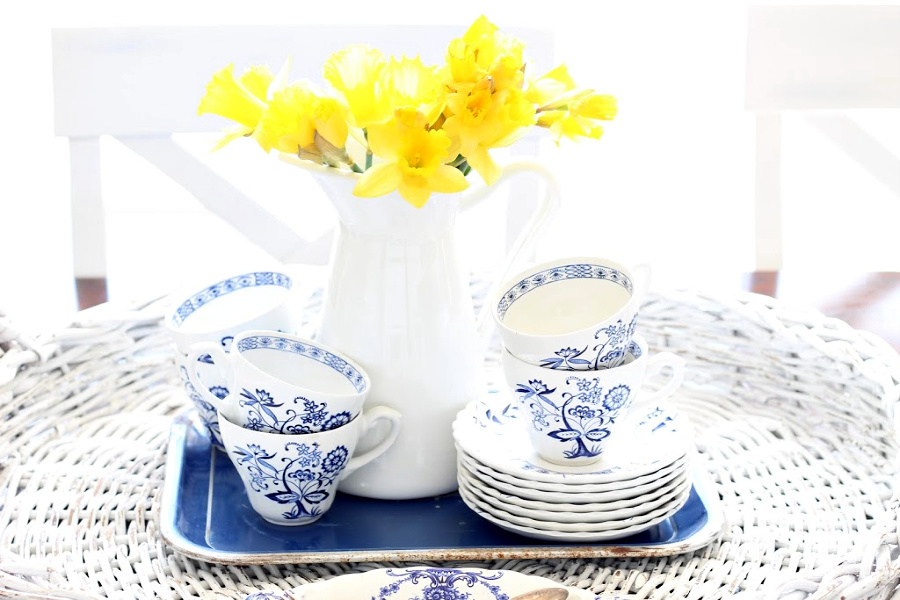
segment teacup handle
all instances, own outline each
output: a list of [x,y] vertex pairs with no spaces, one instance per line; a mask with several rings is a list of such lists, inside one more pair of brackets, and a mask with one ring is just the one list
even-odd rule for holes
[[384,406],[377,406],[367,410],[357,417],[363,420],[360,425],[359,439],[361,439],[381,421],[389,422],[390,430],[382,441],[361,455],[354,455],[348,462],[342,473],[340,478],[343,479],[356,470],[382,455],[396,440],[400,431],[401,414],[397,410]]
[[637,400],[638,405],[658,402],[666,399],[674,393],[681,385],[684,379],[685,361],[682,357],[667,351],[660,351],[649,358],[644,377],[644,382],[661,373],[664,369],[669,368],[671,372],[667,382],[659,389],[646,394],[639,394]]
[[212,358],[214,366],[224,375],[229,356],[219,344],[208,342],[198,342],[190,346],[186,355],[188,379],[193,387],[202,398],[224,414],[227,419],[237,422],[237,416],[232,409],[234,404],[231,398],[232,394],[223,399],[217,398],[200,380],[198,369],[199,360],[203,355],[208,355]]

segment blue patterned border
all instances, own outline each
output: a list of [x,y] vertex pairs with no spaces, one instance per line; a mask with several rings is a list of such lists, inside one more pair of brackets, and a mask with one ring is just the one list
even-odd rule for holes
[[342,375],[352,384],[358,393],[366,390],[366,378],[362,373],[342,358],[330,352],[310,344],[301,343],[291,339],[273,336],[253,336],[238,340],[237,351],[243,351],[263,348],[295,353],[315,360],[329,367]]
[[253,272],[236,276],[219,282],[202,290],[183,302],[172,317],[173,325],[180,326],[192,314],[212,300],[238,290],[247,288],[270,285],[278,286],[290,290],[293,283],[289,276],[276,272]]
[[597,264],[580,263],[555,267],[538,272],[518,282],[503,295],[497,307],[499,319],[502,321],[507,311],[514,302],[523,295],[546,284],[571,279],[597,279],[610,281],[619,284],[631,294],[633,290],[633,285],[629,277],[617,269]]

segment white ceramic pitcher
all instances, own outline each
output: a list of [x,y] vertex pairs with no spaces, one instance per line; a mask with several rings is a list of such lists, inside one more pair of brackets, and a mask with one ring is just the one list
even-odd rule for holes
[[[456,452],[450,427],[458,411],[485,392],[483,373],[483,340],[477,326],[487,327],[491,319],[474,314],[468,275],[460,268],[454,224],[457,213],[482,201],[494,188],[485,186],[459,194],[433,194],[424,207],[416,209],[395,192],[378,198],[361,198],[351,194],[358,176],[322,167],[311,170],[337,209],[340,225],[331,260],[331,273],[324,298],[318,340],[349,355],[369,373],[373,385],[365,406],[385,405],[402,412],[401,434],[389,451],[343,480],[339,490],[364,497],[387,499],[412,499],[438,495],[456,490]],[[501,281],[522,250],[528,247],[560,203],[555,180],[547,169],[532,161],[519,161],[505,167],[503,178],[525,172],[538,173],[546,183],[541,199],[497,277]],[[384,433],[376,430],[360,442],[359,451],[364,451]]]

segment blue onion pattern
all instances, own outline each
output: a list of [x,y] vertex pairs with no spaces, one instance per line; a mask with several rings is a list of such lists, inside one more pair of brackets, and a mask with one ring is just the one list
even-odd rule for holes
[[[504,573],[493,573],[487,574],[448,568],[411,568],[399,570],[388,569],[386,575],[398,579],[379,589],[378,594],[371,600],[386,600],[390,598],[397,600],[468,600],[472,597],[469,591],[477,587],[486,590],[494,600],[509,600],[509,596],[495,583],[503,577]],[[408,589],[412,586],[417,586],[413,589]]]
[[590,345],[581,349],[566,347],[555,352],[554,356],[542,359],[540,363],[543,367],[560,370],[596,370],[617,367],[624,363],[628,355],[633,353],[635,357],[641,355],[638,346],[631,341],[636,327],[637,315],[636,313],[628,324],[624,323],[621,319],[612,324],[597,330],[594,337],[598,342],[592,349],[587,358],[584,356]]
[[291,408],[282,411],[283,419],[273,409],[284,407],[284,402],[277,402],[270,393],[262,389],[251,391],[244,388],[240,395],[239,406],[247,408],[244,427],[251,430],[285,434],[305,434],[334,429],[350,422],[352,415],[348,410],[332,414],[328,412],[326,403],[319,403],[301,396],[294,398],[291,402],[299,407],[295,409]]
[[250,477],[250,486],[254,491],[261,492],[272,501],[289,506],[282,515],[286,520],[305,519],[320,516],[323,512],[320,507],[333,494],[327,490],[332,486],[349,460],[349,450],[341,444],[323,456],[318,443],[303,443],[289,442],[283,447],[289,456],[280,458],[283,467],[270,462],[277,455],[256,444],[248,444],[246,448],[237,447],[233,452],[238,467],[246,470]]
[[574,385],[574,391],[562,391],[557,395],[557,388],[551,389],[540,380],[530,380],[516,385],[516,392],[531,414],[532,426],[538,431],[571,446],[563,453],[566,458],[572,459],[597,456],[603,451],[600,442],[610,435],[609,426],[614,423],[617,415],[631,403],[631,388],[624,383],[605,390],[597,378],[583,378],[574,376],[566,379],[567,388]]

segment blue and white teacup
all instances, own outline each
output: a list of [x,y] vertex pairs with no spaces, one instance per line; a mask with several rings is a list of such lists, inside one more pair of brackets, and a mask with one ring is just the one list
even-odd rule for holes
[[[529,417],[527,427],[531,442],[537,455],[550,463],[574,466],[597,463],[613,434],[622,434],[621,425],[639,395],[638,403],[642,405],[664,401],[679,388],[684,378],[684,359],[670,352],[658,352],[650,356],[643,336],[635,335],[625,351],[625,361],[620,366],[592,371],[564,371],[546,368],[520,360],[507,351],[502,354],[502,366],[507,383]],[[644,389],[644,382],[658,375],[667,377],[653,389]]]
[[[213,343],[195,343],[188,352],[188,362],[195,367],[188,375],[196,378],[201,365],[200,357],[209,355],[231,392],[219,402],[219,411],[233,423],[244,428],[280,434],[308,434],[338,428],[348,423],[359,415],[371,387],[369,377],[361,366],[335,349],[296,335],[266,330],[252,330],[237,334],[228,353]],[[211,393],[202,390],[202,394],[212,403]]]
[[185,388],[207,430],[214,448],[223,449],[217,414],[220,402],[229,392],[225,378],[214,368],[213,359],[206,353],[194,360],[188,360],[187,354],[191,346],[198,343],[210,343],[228,352],[235,335],[249,329],[274,329],[293,332],[296,328],[297,318],[292,308],[293,279],[282,272],[262,270],[232,276],[178,295],[164,319],[164,324],[174,343],[176,365]]
[[521,272],[503,284],[492,300],[492,313],[505,348],[515,357],[529,363],[563,371],[604,369],[618,366],[625,361],[626,351],[636,328],[640,302],[649,284],[649,268],[644,265],[631,269],[609,259],[590,257],[571,257],[542,263]]
[[[241,478],[252,507],[262,518],[271,523],[292,526],[309,524],[317,520],[328,511],[335,499],[338,483],[349,474],[382,455],[395,441],[399,432],[400,413],[388,407],[379,406],[370,409],[338,428],[308,434],[282,434],[259,431],[239,426],[220,413],[219,420],[226,451]],[[353,454],[361,436],[387,423],[387,434],[372,448],[357,456]]]

